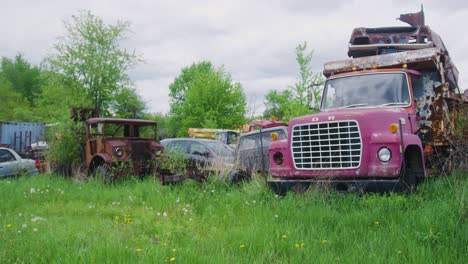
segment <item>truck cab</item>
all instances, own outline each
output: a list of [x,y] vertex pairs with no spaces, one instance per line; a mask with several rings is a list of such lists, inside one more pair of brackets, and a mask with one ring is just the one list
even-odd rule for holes
[[340,191],[413,191],[419,181],[427,176],[426,163],[434,150],[447,151],[451,144],[458,119],[466,105],[466,99],[462,98],[457,85],[458,73],[439,37],[425,25],[413,25],[409,27],[382,28],[372,29],[359,28],[354,30],[349,45],[349,53],[350,59],[325,63],[323,74],[328,78],[325,83],[319,113],[295,118],[289,123],[288,140],[273,142],[269,150],[271,176],[268,180],[268,185],[278,194],[293,189],[305,190],[312,184],[324,184],[335,188]]

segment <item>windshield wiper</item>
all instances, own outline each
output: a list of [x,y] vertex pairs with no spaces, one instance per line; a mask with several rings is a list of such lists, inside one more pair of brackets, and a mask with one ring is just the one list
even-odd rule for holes
[[363,106],[367,106],[369,104],[367,103],[361,103],[357,104],[355,104],[347,105],[339,108],[337,109],[350,108]]
[[378,106],[378,107],[387,106],[405,106],[409,104],[406,102],[390,102],[392,103],[387,103],[379,105]]

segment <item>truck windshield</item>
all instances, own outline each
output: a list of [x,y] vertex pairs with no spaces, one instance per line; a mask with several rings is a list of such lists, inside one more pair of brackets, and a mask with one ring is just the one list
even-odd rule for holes
[[378,73],[374,74],[367,74],[343,77],[328,80],[325,84],[321,110],[344,108],[363,107],[408,106],[410,103],[410,98],[407,77],[406,73]]

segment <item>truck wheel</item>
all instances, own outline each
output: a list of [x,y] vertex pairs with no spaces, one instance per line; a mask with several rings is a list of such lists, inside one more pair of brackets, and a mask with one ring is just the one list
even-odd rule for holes
[[93,172],[93,178],[100,180],[105,183],[107,184],[112,182],[113,180],[113,178],[111,170],[108,165],[99,165],[98,168],[97,166]]
[[245,181],[247,182],[251,180],[251,175],[244,171],[234,170],[236,171],[231,171],[228,176],[228,182],[231,184],[235,184],[237,185]]
[[417,187],[417,182],[418,182],[417,178],[415,174],[412,170],[411,168],[405,168],[401,177],[401,179],[402,191],[408,193],[413,193],[416,191]]

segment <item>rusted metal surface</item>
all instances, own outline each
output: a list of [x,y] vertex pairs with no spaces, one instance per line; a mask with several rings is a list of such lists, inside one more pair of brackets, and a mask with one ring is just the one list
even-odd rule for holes
[[94,171],[101,166],[106,166],[113,169],[113,177],[118,177],[124,174],[129,175],[140,176],[152,173],[156,169],[158,159],[161,157],[164,147],[155,140],[156,135],[155,133],[145,138],[141,135],[143,128],[148,127],[156,131],[156,122],[148,120],[105,118],[91,118],[86,121],[86,162],[88,169],[88,174],[93,174]]
[[417,68],[429,67],[431,68],[439,66],[439,61],[440,57],[437,48],[431,48],[429,49],[425,49],[408,51],[390,54],[370,56],[336,61],[325,63],[323,74],[327,77],[336,74],[361,70],[377,69],[397,67],[401,68],[403,64],[407,64],[408,68]]
[[253,129],[256,127],[258,127],[262,129],[277,127],[283,126],[287,126],[287,124],[283,122],[278,121],[262,120],[258,120],[256,121],[252,121],[249,125],[249,131],[255,130]]
[[104,123],[123,124],[142,125],[155,125],[158,123],[157,122],[149,120],[133,119],[111,118],[92,118],[85,121],[87,122],[85,123],[90,124]]

